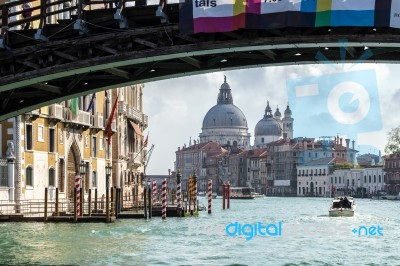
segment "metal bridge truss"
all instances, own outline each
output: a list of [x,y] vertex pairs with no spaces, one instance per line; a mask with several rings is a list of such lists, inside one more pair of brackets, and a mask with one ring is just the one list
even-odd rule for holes
[[[186,35],[179,32],[179,5],[162,3],[153,6],[139,5],[127,8],[125,1],[120,0],[117,7],[109,8],[115,1],[106,1],[108,8],[104,8],[104,1],[86,2],[85,7],[81,0],[76,5],[45,13],[49,8],[43,0],[40,9],[42,13],[30,17],[31,22],[39,20],[39,29],[18,30],[14,28],[26,24],[26,19],[10,22],[10,17],[18,15],[21,11],[10,12],[13,6],[20,5],[19,1],[1,5],[2,33],[0,51],[0,121],[42,106],[62,101],[70,98],[124,85],[141,83],[177,77],[230,69],[296,64],[348,62],[386,62],[397,63],[400,57],[400,31],[395,29],[349,28],[315,28],[311,29],[297,28],[254,30],[242,30],[224,33]],[[75,11],[66,19],[53,19],[57,14]],[[61,4],[68,1],[60,0],[51,3]],[[101,8],[91,9],[92,5],[100,5]]]

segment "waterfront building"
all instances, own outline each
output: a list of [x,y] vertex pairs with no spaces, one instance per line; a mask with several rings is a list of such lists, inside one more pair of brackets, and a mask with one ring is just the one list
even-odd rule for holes
[[389,193],[389,194],[398,195],[400,192],[400,155],[396,154],[389,154],[391,155],[386,155],[384,158],[384,176],[386,187],[385,191]]
[[266,148],[262,148],[260,149],[253,149],[246,152],[247,164],[247,179],[246,185],[255,189],[255,193],[256,192],[260,193],[265,191],[266,189],[267,170],[266,163],[268,153]]
[[[216,170],[211,171],[210,168],[214,165],[219,165],[223,154],[227,153],[229,152],[219,144],[215,142],[209,142],[207,143],[196,143],[188,147],[178,147],[178,151],[176,151],[176,170],[180,170],[182,175],[181,179],[182,185],[182,190],[187,192],[188,181],[189,177],[193,176],[196,172],[197,180],[198,191],[205,191],[207,184],[207,178],[209,178],[211,172],[215,174]],[[217,158],[207,161],[206,158],[211,158],[214,156],[218,156]],[[215,182],[217,182],[217,176],[214,176]]]
[[329,186],[331,189],[333,195],[352,195],[360,197],[366,197],[370,195],[375,195],[378,191],[382,191],[385,187],[384,175],[383,166],[377,166],[375,167],[358,168],[344,169],[335,169],[329,176]]
[[[147,117],[142,114],[142,109],[141,99],[137,99],[142,93],[143,85],[135,85],[116,90],[108,90],[72,99],[40,108],[8,120],[0,122],[1,141],[0,150],[1,157],[7,157],[12,166],[7,168],[7,183],[5,179],[5,167],[1,168],[0,200],[6,200],[12,203],[28,200],[39,199],[43,200],[45,196],[45,188],[49,189],[49,201],[55,200],[55,189],[58,188],[60,202],[72,202],[75,185],[75,177],[83,175],[79,184],[83,189],[83,198],[87,200],[89,189],[97,189],[99,198],[105,194],[106,185],[105,168],[108,165],[112,166],[112,177],[109,186],[119,188],[123,186],[123,181],[135,179],[135,184],[142,185],[137,179],[143,171],[143,164],[139,162],[133,166],[129,164],[129,153],[139,153],[143,146],[143,142],[139,137],[134,135],[133,123],[137,123],[142,131],[147,125]],[[120,108],[126,103],[136,112],[141,114],[138,120],[117,115],[115,109]],[[79,168],[84,165],[85,173]],[[128,169],[131,170],[130,179]],[[136,106],[133,102],[141,104]],[[138,191],[142,190],[137,186]]]
[[127,208],[131,203],[140,201],[139,195],[141,194],[142,179],[141,176],[145,171],[145,166],[147,163],[147,141],[143,131],[148,127],[148,116],[143,113],[143,96],[144,84],[126,86],[113,90],[112,95],[113,100],[118,98],[118,104],[116,125],[118,133],[113,135],[112,140],[113,154],[112,152],[113,170],[113,182],[114,186],[123,190],[123,194],[124,202]]
[[303,165],[297,166],[297,196],[329,196],[331,191],[330,188],[329,175],[333,172],[335,163],[340,162],[345,162],[345,160],[330,157],[313,160]]
[[[269,155],[271,158],[271,168],[273,179],[273,186],[272,193],[276,195],[298,195],[297,169],[301,166],[318,159],[329,158],[340,159],[352,163],[355,161],[355,156],[357,152],[354,148],[354,141],[353,144],[353,148],[350,148],[350,139],[346,139],[346,146],[344,146],[343,138],[335,137],[321,137],[317,140],[314,138],[306,138],[300,137],[292,139],[281,139],[275,142],[267,144]],[[302,185],[305,189],[307,187]]]
[[200,143],[216,142],[222,146],[229,145],[236,146],[240,148],[246,148],[250,146],[250,135],[248,131],[247,119],[241,110],[237,106],[233,104],[233,98],[229,84],[226,81],[226,76],[223,85],[221,85],[217,100],[217,104],[208,111],[203,120],[202,131],[199,135],[200,139]]

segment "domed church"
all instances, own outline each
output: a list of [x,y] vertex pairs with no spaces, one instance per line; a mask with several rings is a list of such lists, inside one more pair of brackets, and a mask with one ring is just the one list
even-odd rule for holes
[[294,119],[291,117],[292,113],[288,104],[284,113],[284,117],[282,119],[278,106],[273,116],[272,114],[272,110],[269,105],[269,101],[267,101],[267,105],[264,116],[257,124],[255,128],[255,139],[254,146],[259,147],[257,148],[265,147],[268,143],[276,141],[283,138],[293,139],[293,123]]
[[200,143],[206,143],[210,141],[216,142],[223,146],[228,145],[236,146],[240,148],[246,148],[250,146],[250,135],[248,131],[247,119],[241,110],[233,104],[233,99],[230,87],[226,81],[226,77],[225,75],[224,83],[221,85],[217,100],[217,104],[208,111],[203,120],[202,131],[199,135],[200,139]]

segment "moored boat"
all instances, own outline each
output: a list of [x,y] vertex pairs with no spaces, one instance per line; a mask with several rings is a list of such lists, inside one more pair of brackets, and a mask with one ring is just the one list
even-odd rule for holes
[[329,211],[329,216],[336,217],[342,216],[349,217],[354,216],[355,208],[356,210],[356,204],[353,197],[337,197],[335,198],[334,198],[331,204]]
[[255,197],[254,193],[254,189],[249,187],[231,187],[230,190],[230,198],[233,199],[254,199]]

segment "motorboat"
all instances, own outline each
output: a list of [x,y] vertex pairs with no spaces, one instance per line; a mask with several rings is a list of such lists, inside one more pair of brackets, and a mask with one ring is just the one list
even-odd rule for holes
[[354,214],[356,208],[356,204],[353,197],[352,197],[340,196],[342,197],[338,197],[334,198],[331,204],[329,211],[329,216],[336,217],[342,216],[346,217],[350,217],[355,215]]
[[253,194],[255,198],[264,198],[265,196],[265,195],[260,193],[254,192],[252,192],[252,196]]

